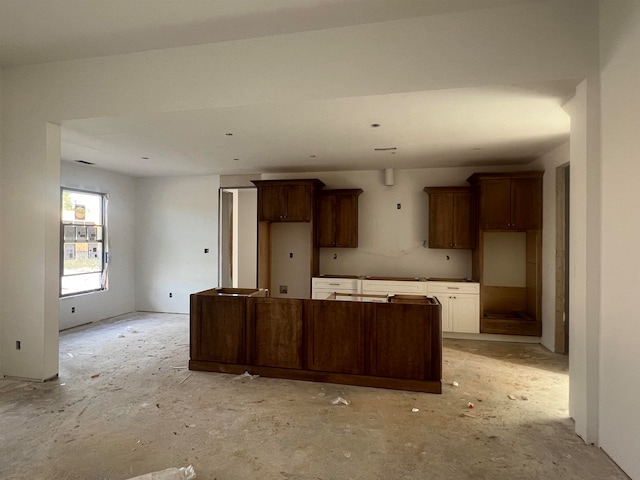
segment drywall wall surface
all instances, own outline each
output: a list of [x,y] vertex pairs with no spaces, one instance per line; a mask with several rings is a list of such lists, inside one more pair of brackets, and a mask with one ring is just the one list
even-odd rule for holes
[[218,286],[218,198],[219,176],[199,176],[195,177],[144,178],[136,179],[135,276],[136,310],[181,313],[189,313],[189,294]]
[[570,380],[570,414],[575,419],[576,433],[589,443],[598,442],[599,357],[600,300],[600,191],[599,148],[598,143],[599,133],[598,80],[586,80],[578,85],[575,96],[566,107],[571,116],[572,124],[570,143],[570,163],[571,167],[570,184],[570,242],[569,303],[570,317],[569,332],[570,346],[569,350]]
[[428,195],[422,190],[427,186],[468,186],[466,179],[477,170],[469,168],[434,168],[428,169],[394,170],[394,186],[384,186],[384,170],[365,171],[319,172],[299,174],[263,174],[262,179],[295,178],[318,178],[327,185],[323,189],[342,188],[362,188],[363,192],[359,197],[359,248],[320,248],[320,274],[344,274],[384,276],[435,277],[471,277],[471,250],[431,249],[426,247],[428,238]]
[[[311,244],[312,240],[311,223],[297,222],[272,222],[271,227],[271,296],[289,298],[310,298],[311,288]],[[281,292],[281,287],[285,288],[287,292]]]
[[484,232],[484,285],[491,286],[520,287],[526,287],[526,232]]
[[586,284],[586,266],[587,262],[586,247],[586,149],[587,126],[586,121],[586,85],[584,81],[577,89],[576,95],[566,107],[572,118],[572,125],[570,143],[570,163],[571,167],[570,194],[571,209],[570,214],[570,270],[569,274],[570,318],[569,336],[570,340],[569,358],[570,372],[570,384],[569,407],[571,417],[576,421],[576,433],[586,440],[587,394],[586,341],[587,331],[586,313],[587,307]]
[[238,267],[237,286],[241,288],[255,288],[257,283],[257,189],[255,188],[241,188],[237,190],[238,201],[237,218],[237,239]]
[[638,92],[640,81],[640,3],[634,0],[605,0],[600,2],[602,133],[602,315],[600,335],[600,445],[631,478],[640,478],[640,418],[634,400],[640,398],[640,383],[639,379],[640,351],[637,344],[640,337],[640,297],[638,290],[640,227],[637,214],[640,140],[638,129],[640,122],[640,96]]
[[107,230],[109,250],[108,281],[108,290],[62,298],[59,299],[60,330],[130,312],[135,309],[135,224],[135,180],[131,177],[71,162],[61,162],[61,186],[70,188],[108,194],[107,221]]
[[428,16],[385,22],[227,42],[12,68],[8,73],[9,80],[20,85],[15,94],[26,111],[36,113],[46,109],[54,120],[120,115],[130,113],[205,109],[279,101],[294,101],[474,86],[499,85],[581,78],[587,65],[585,51],[584,4],[583,0],[563,0],[525,3],[502,8],[485,9],[453,14]]
[[570,158],[569,141],[532,163],[530,168],[545,171],[543,178],[543,221],[542,242],[542,332],[541,343],[550,350],[554,350],[555,341],[556,277],[556,167],[569,163]]
[[[1,177],[3,238],[1,281],[0,288],[3,292],[3,302],[0,307],[3,332],[2,362],[4,375],[42,380],[55,376],[58,368],[58,322],[59,220],[59,194],[60,144],[59,127],[45,122],[24,123],[19,130],[5,118],[3,144],[3,177]],[[16,347],[19,340],[20,350]]]
[[[4,92],[3,87],[4,69],[0,66],[0,179],[4,178],[3,177],[4,152],[3,147],[3,126],[4,110],[3,106],[4,102]],[[5,223],[3,220],[4,211],[2,207],[3,201],[2,190],[0,181],[0,262],[4,256],[3,249],[3,239],[4,237],[3,230]],[[3,340],[3,326],[2,311],[0,308],[0,379],[3,375],[3,351],[5,347],[5,343]],[[0,305],[4,304],[3,292],[0,288]],[[0,278],[0,286],[2,282],[2,278]]]

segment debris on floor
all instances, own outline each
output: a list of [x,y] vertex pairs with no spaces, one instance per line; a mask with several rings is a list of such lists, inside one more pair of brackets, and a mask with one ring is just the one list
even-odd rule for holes
[[247,371],[244,372],[244,373],[234,378],[234,380],[240,380],[248,378],[248,379],[252,380],[259,377],[259,375],[253,375],[251,374]]
[[194,468],[191,466],[178,468],[173,467],[161,471],[153,472],[130,478],[129,480],[191,480],[196,478],[196,474]]
[[460,384],[456,381],[453,381],[452,384],[453,387],[458,387],[459,385]]
[[415,413],[419,412],[419,409],[417,408],[412,408],[412,412]]
[[337,405],[341,404],[348,405],[351,403],[349,401],[341,397],[337,397],[333,399],[329,402],[333,405]]

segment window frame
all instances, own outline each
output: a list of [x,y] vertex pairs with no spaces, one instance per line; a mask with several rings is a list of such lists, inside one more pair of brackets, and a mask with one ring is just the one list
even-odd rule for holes
[[[109,257],[108,246],[107,216],[108,214],[108,193],[61,186],[60,189],[60,239],[59,258],[60,262],[59,279],[59,298],[66,298],[74,296],[90,294],[108,290],[108,261]],[[102,239],[90,242],[87,239],[87,244],[92,243],[100,243],[102,247],[101,258],[101,270],[98,272],[79,273],[67,275],[64,274],[65,252],[65,243],[70,243],[69,241],[65,242],[65,237],[64,233],[65,227],[70,225],[81,226],[96,226],[101,228],[102,232]],[[65,191],[91,195],[100,197],[101,219],[101,224],[73,221],[71,222],[63,220],[64,196]],[[67,293],[63,293],[63,278],[68,277],[76,277],[81,275],[98,274],[100,275],[100,287],[84,290],[80,290]]]

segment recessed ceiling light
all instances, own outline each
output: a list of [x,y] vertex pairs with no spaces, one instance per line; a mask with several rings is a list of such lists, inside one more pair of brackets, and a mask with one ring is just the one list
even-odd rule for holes
[[379,123],[374,123],[372,124],[371,125],[372,128],[377,128],[381,126]]
[[233,133],[229,132],[225,133],[226,136],[233,136]]
[[146,160],[150,159],[149,158],[149,157],[144,156],[142,157],[141,158],[141,159]]
[[235,158],[232,160],[236,161],[239,161],[239,158]]
[[316,158],[316,155],[309,155],[310,158]]

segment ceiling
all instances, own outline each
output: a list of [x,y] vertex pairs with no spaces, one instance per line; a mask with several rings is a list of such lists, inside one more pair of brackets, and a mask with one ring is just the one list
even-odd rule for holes
[[[284,103],[122,117],[75,120],[63,123],[62,160],[91,162],[105,169],[135,176],[151,176],[347,170],[527,164],[568,139],[569,118],[561,106],[572,95],[576,83],[566,82],[404,93],[295,103]],[[282,34],[531,2],[536,0],[180,0],[0,0],[0,66],[7,68],[23,65]]]

